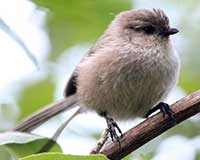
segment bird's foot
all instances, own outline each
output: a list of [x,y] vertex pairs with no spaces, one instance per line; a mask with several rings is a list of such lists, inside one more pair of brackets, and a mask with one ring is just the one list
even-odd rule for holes
[[144,117],[147,118],[153,113],[158,110],[159,110],[163,113],[163,117],[167,116],[165,115],[167,114],[174,122],[175,120],[173,113],[174,113],[170,108],[170,107],[167,103],[161,102],[160,103],[148,111]]
[[[112,141],[117,141],[118,143],[120,139],[123,135],[121,130],[118,125],[114,120],[113,118],[109,117],[105,117],[106,119],[108,129],[111,137]],[[118,130],[118,132],[120,135],[120,137],[117,133]]]

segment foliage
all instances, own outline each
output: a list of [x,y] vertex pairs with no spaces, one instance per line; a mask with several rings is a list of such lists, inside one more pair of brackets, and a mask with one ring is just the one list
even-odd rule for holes
[[154,154],[154,153],[151,152],[149,153],[144,154],[146,155],[142,154],[140,156],[140,160],[151,160],[153,158]]
[[196,156],[195,160],[200,160],[200,153],[199,151],[196,155]]
[[[44,145],[47,143],[48,139],[37,135],[25,133],[15,132],[8,132],[4,133],[1,133],[0,136],[0,146],[2,146],[4,147],[13,155],[18,158],[20,157],[24,157],[38,152],[42,147]],[[56,143],[50,151],[51,152],[61,152],[62,150]]]
[[48,30],[51,43],[51,48],[50,59],[55,60],[65,49],[77,44],[85,42],[90,42],[95,40],[101,35],[103,31],[116,14],[123,10],[127,10],[131,8],[131,0],[117,0],[119,1],[113,0],[106,1],[98,0],[84,0],[86,1],[78,0],[75,1],[71,0],[66,1],[64,0],[33,0],[33,2],[37,4],[37,6],[41,7],[46,9],[47,8],[49,12],[47,19],[47,30]]
[[19,96],[19,98],[18,102],[20,107],[21,113],[19,117],[18,116],[19,120],[20,120],[42,107],[43,107],[51,102],[53,102],[54,97],[53,99],[55,89],[55,85],[52,81],[52,80],[47,77],[47,78],[34,83],[33,85],[32,83],[24,87]]
[[[50,51],[49,51],[47,63],[42,64],[44,68],[48,68],[47,64],[54,62],[58,62],[58,59],[62,58],[63,52],[67,49],[76,45],[84,43],[92,43],[96,41],[116,14],[123,10],[127,10],[132,8],[132,0],[111,0],[107,1],[99,0],[85,0],[84,2],[80,0],[32,0],[38,9],[46,12],[47,14],[45,28],[48,34],[50,42]],[[181,53],[182,63],[179,86],[185,91],[189,93],[200,88],[199,78],[200,80],[199,67],[200,63],[199,58],[199,45],[198,36],[200,32],[199,25],[199,20],[188,18],[188,12],[192,12],[192,16],[198,8],[197,0],[193,2],[189,1],[182,4],[187,9],[188,9],[186,13],[181,13],[181,19],[179,23],[180,32],[182,37],[181,46],[177,49]],[[105,159],[105,157],[99,156],[86,156],[66,155],[59,153],[35,154],[39,149],[49,139],[31,134],[11,132],[0,134],[0,153],[1,159],[7,160],[11,160],[11,155],[6,152],[8,150],[13,156],[20,157],[29,156],[21,160],[37,160],[54,159],[58,160],[73,159]],[[54,78],[55,74],[55,68],[47,70],[46,78],[35,81],[29,81],[28,83],[24,83],[16,98],[20,110],[20,114],[17,120],[19,121],[40,108],[54,101],[54,96],[56,88],[56,83]],[[196,137],[199,133],[199,126],[197,121],[186,121],[172,129],[156,142],[156,147],[166,137],[180,134],[189,137]],[[10,28],[1,18],[0,21],[0,28],[4,30],[9,35],[24,49],[33,62],[37,65],[35,59],[24,43]],[[140,160],[150,160],[154,156],[154,152],[146,153],[150,151],[142,149],[138,152],[143,153],[138,156]],[[57,152],[61,152],[60,146],[56,144],[52,151]],[[94,131],[94,132],[90,134],[93,138],[98,138],[100,134]],[[170,2],[176,7],[180,5],[180,1],[176,0],[177,1]],[[132,154],[123,159],[126,160],[132,159]],[[195,160],[200,160],[198,152]],[[14,115],[12,119],[16,118]],[[10,114],[11,117],[14,114]]]
[[20,46],[24,49],[27,55],[35,65],[38,69],[38,66],[39,68],[38,63],[35,57],[28,48],[18,35],[5,23],[3,19],[0,18],[0,28],[6,33],[15,41],[17,41],[15,42],[19,44],[19,46]]
[[71,155],[67,155],[59,153],[43,153],[45,154],[41,154],[29,156],[21,159],[22,160],[107,160],[107,158],[102,155],[97,155],[85,156]]

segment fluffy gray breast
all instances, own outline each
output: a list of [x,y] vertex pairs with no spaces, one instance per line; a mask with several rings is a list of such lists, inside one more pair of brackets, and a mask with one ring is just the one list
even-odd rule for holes
[[156,46],[153,46],[149,48],[138,48],[131,45],[127,47],[104,48],[97,51],[82,62],[78,68],[78,93],[81,101],[86,107],[98,111],[96,112],[106,111],[111,114],[114,118],[118,118],[122,119],[133,118],[136,116],[144,114],[148,109],[164,98],[172,87],[175,85],[177,77],[177,63],[172,48],[160,48]]
[[[128,118],[137,115],[141,116],[157,103],[165,98],[169,92],[177,82],[178,72],[178,61],[173,49],[171,47],[165,48],[161,46],[152,46],[152,47],[138,50],[129,48],[129,49],[117,52],[118,56],[118,61],[110,68],[112,75],[108,72],[104,74],[103,79],[106,83],[110,83],[109,87],[112,86],[111,91],[113,102],[113,113],[116,112],[116,116],[120,112],[122,117]],[[116,108],[119,107],[120,111]]]

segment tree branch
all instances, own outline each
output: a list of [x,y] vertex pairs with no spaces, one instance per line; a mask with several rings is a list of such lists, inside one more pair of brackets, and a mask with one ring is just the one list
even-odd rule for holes
[[121,145],[121,147],[120,148],[118,142],[111,142],[103,147],[103,148],[100,152],[100,153],[105,155],[112,160],[117,160],[121,159],[127,155],[140,147],[154,138],[160,135],[167,130],[190,117],[200,112],[200,90],[195,92],[190,95],[183,98],[170,106],[173,111],[176,122],[175,124],[168,116],[164,117],[163,117],[162,113],[159,113],[149,118],[141,123],[135,127],[129,130],[125,133],[123,137],[120,141]]
[[98,154],[102,148],[105,144],[109,137],[109,132],[108,128],[106,128],[100,137],[100,138],[97,143],[95,147],[91,150],[90,154]]

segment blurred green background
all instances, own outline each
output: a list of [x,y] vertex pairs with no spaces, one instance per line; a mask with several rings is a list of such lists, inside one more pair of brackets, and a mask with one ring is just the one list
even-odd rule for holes
[[[47,104],[53,102],[57,99],[60,99],[64,88],[64,84],[72,71],[73,65],[79,61],[81,57],[98,38],[103,32],[114,16],[121,11],[133,8],[161,8],[168,14],[172,25],[178,28],[180,33],[173,37],[175,47],[181,58],[182,66],[178,88],[174,95],[178,94],[177,97],[190,93],[200,88],[200,51],[199,47],[200,43],[199,39],[200,33],[200,2],[196,0],[191,1],[171,0],[160,1],[136,0],[87,0],[83,1],[79,0],[33,0],[26,2],[34,6],[36,11],[44,12],[45,16],[43,28],[48,37],[49,44],[49,48],[48,52],[43,60],[39,60],[41,69],[38,71],[31,71],[35,74],[27,74],[17,81],[21,83],[14,95],[14,102],[6,104],[0,101],[1,105],[0,113],[1,115],[0,130],[4,131],[14,126],[18,122],[33,112]],[[180,143],[179,148],[187,140],[187,147],[193,150],[189,160],[200,160],[200,145],[194,147],[193,143],[200,142],[200,128],[199,124],[200,120],[198,116],[186,121],[166,133],[149,144],[143,147],[135,153],[125,159],[137,159],[146,160],[151,159],[158,160],[156,159],[165,160],[159,157],[161,153],[159,149],[161,141],[163,142],[175,137],[175,142]],[[72,133],[77,135],[77,137],[86,136],[95,140],[101,132],[97,129],[84,128],[84,124],[76,123],[78,130],[70,128],[66,135]],[[10,155],[2,146],[0,149],[0,156],[6,160],[10,159]],[[58,125],[64,117],[60,116],[50,122],[54,125]],[[49,132],[47,127],[41,130],[44,133]],[[41,77],[41,73],[43,78],[32,78],[32,76]],[[166,159],[173,159],[171,156]],[[2,124],[6,122],[6,127]],[[83,130],[80,134],[79,130]],[[164,155],[169,152],[162,153]]]

